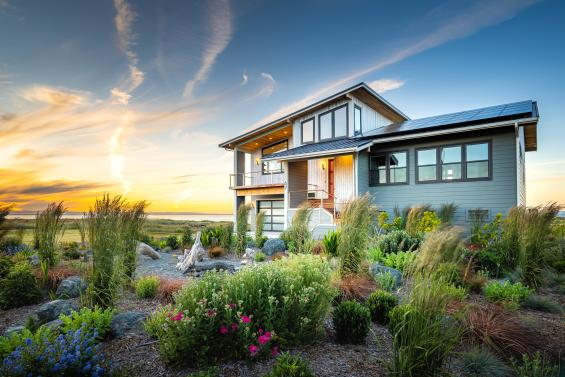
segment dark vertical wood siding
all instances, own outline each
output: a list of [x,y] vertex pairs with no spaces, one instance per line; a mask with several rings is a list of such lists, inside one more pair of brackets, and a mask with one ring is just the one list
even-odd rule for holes
[[307,197],[308,181],[308,162],[306,161],[288,162],[288,180],[289,202],[289,208],[298,208],[302,202],[306,201]]

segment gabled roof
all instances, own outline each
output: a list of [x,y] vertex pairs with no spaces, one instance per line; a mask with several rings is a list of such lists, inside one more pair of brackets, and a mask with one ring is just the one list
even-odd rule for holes
[[410,119],[406,115],[387,101],[365,83],[362,82],[358,84],[332,95],[286,115],[278,119],[261,126],[255,129],[219,144],[220,147],[227,149],[232,149],[239,144],[243,143],[252,139],[263,133],[271,131],[290,123],[295,119],[300,117],[307,113],[315,111],[341,99],[348,98],[348,94],[353,94],[370,106],[376,109],[388,118],[395,122],[399,122]]
[[263,161],[283,159],[286,160],[288,159],[314,157],[320,155],[327,156],[355,152],[364,149],[372,144],[372,140],[362,139],[345,138],[330,141],[307,144],[284,151],[279,152],[266,156],[262,159]]

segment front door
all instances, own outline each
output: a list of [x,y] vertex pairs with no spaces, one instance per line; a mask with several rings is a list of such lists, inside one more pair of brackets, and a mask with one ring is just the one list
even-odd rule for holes
[[334,197],[334,161],[336,160],[331,159],[329,160],[328,161],[328,191],[329,197],[330,199]]

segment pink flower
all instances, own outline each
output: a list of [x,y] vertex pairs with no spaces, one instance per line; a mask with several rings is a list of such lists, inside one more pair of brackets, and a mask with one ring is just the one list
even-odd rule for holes
[[228,329],[227,326],[223,325],[221,327],[220,325],[219,332],[224,335],[228,333]]
[[236,305],[237,304],[231,303],[229,304],[228,305],[230,309],[235,309]]
[[280,352],[278,346],[274,346],[273,348],[272,346],[271,352],[272,356],[276,357]]
[[261,329],[259,329],[258,332],[259,334],[263,334],[263,330]]
[[262,345],[264,345],[270,342],[271,338],[271,336],[270,332],[266,332],[264,335],[260,335],[258,338],[259,343]]
[[251,322],[251,318],[248,316],[242,316],[241,319],[243,323],[249,323]]
[[266,331],[264,335],[269,338],[271,337],[271,333],[267,331],[267,333]]
[[210,317],[214,317],[216,316],[216,312],[213,310],[208,310],[207,314],[209,318]]
[[234,331],[234,332],[238,330],[238,324],[236,323],[232,323],[231,326],[232,331]]
[[183,316],[183,314],[184,313],[180,312],[178,314],[172,317],[171,316],[171,320],[176,321],[182,320]]
[[258,352],[259,348],[255,345],[251,344],[249,347],[249,352],[252,354],[250,355],[254,355]]

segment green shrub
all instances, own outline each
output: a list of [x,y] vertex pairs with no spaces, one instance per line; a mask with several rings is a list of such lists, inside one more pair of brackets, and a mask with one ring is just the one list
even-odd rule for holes
[[2,255],[0,253],[0,280],[6,277],[14,265],[14,263],[11,257]]
[[73,241],[72,242],[64,243],[62,245],[62,250],[63,256],[67,259],[78,259],[81,257],[81,253],[79,251],[79,245],[77,242]]
[[512,359],[512,364],[517,377],[558,377],[558,367],[551,364],[541,356],[540,352],[538,351],[531,357],[526,354],[522,355],[522,359],[521,363],[517,362],[516,360]]
[[434,273],[437,277],[441,277],[445,281],[458,287],[463,286],[463,280],[461,274],[461,270],[460,266],[456,263],[452,262],[445,262],[439,264],[438,268]]
[[247,239],[248,217],[251,210],[253,208],[251,204],[243,204],[238,207],[237,211],[236,234],[236,254],[239,256],[243,255],[247,246]]
[[422,218],[425,212],[431,211],[431,205],[421,205],[410,208],[406,216],[405,229],[409,234],[413,236],[417,236],[419,232],[419,225]]
[[262,248],[265,241],[263,239],[263,232],[265,216],[265,212],[263,211],[259,211],[256,216],[255,233],[255,241],[256,245],[260,248]]
[[139,241],[144,243],[150,246],[155,249],[159,249],[160,248],[159,241],[157,241],[154,237],[149,235],[145,233],[144,233],[139,236]]
[[297,210],[292,217],[291,223],[290,227],[281,233],[280,238],[284,241],[287,248],[290,252],[301,254],[308,252],[308,249],[312,236],[308,228],[308,226],[312,212],[310,204],[306,201]]
[[165,242],[165,246],[169,247],[174,250],[178,249],[179,245],[179,241],[177,237],[173,235],[169,235],[166,239]]
[[453,228],[443,228],[443,229],[427,234],[426,237],[419,250],[418,255],[413,265],[413,272],[427,275],[436,273],[442,263],[459,263],[463,259],[465,251],[461,243],[461,230]]
[[389,313],[394,307],[398,305],[398,298],[393,294],[389,292],[377,290],[370,295],[366,303],[366,304],[370,311],[372,320],[381,324],[387,324],[389,319]]
[[[310,255],[292,255],[288,258],[250,268],[244,268],[234,274],[213,271],[185,286],[175,297],[176,304],[174,308],[166,307],[155,312],[146,323],[147,331],[159,340],[161,354],[167,361],[194,365],[201,365],[227,359],[254,358],[271,353],[279,340],[288,346],[312,342],[323,333],[324,320],[335,292],[330,285],[331,268],[322,258]],[[258,339],[259,329],[270,334],[269,341]],[[250,352],[249,345],[256,345],[259,349]],[[179,320],[188,316],[190,321]]]
[[75,311],[71,312],[70,315],[62,315],[58,318],[63,322],[62,328],[64,332],[71,330],[75,331],[83,327],[90,332],[96,331],[98,335],[98,340],[102,340],[109,333],[111,320],[114,314],[114,309],[105,309],[103,310],[97,307],[93,309],[82,307],[79,312]]
[[383,254],[395,253],[399,251],[412,251],[418,249],[422,241],[420,236],[412,236],[407,232],[403,230],[395,230],[386,234],[379,236],[376,243],[376,247],[378,247]]
[[220,372],[218,367],[216,365],[205,370],[196,372],[190,374],[189,377],[218,377]]
[[404,273],[407,271],[415,260],[418,252],[413,251],[409,251],[405,252],[401,251],[400,252],[387,254],[382,258],[381,263],[385,266],[396,269]]
[[6,277],[0,280],[0,308],[5,310],[38,303],[41,299],[42,296],[35,277],[31,269],[31,265],[27,262],[18,262],[9,271]]
[[378,287],[385,291],[392,292],[394,289],[396,285],[396,280],[392,274],[388,271],[384,272],[380,272],[376,274],[375,274],[374,278],[377,283]]
[[502,242],[493,242],[477,252],[475,257],[476,265],[477,269],[487,272],[489,277],[496,278],[500,278],[503,273],[505,268],[504,253],[502,249]]
[[563,312],[563,310],[560,304],[545,297],[537,295],[529,295],[525,300],[522,305],[526,308],[539,311],[558,314]]
[[193,244],[194,240],[194,236],[192,228],[189,226],[185,226],[182,231],[181,237],[181,241],[180,242],[183,247],[187,248]]
[[145,276],[138,279],[136,283],[136,287],[135,288],[137,297],[142,299],[147,298],[152,298],[156,295],[159,284],[159,280],[157,276]]
[[47,326],[41,326],[35,331],[30,331],[29,329],[25,328],[20,331],[12,333],[6,336],[0,336],[0,360],[4,359],[19,347],[24,347],[28,338],[34,343],[38,343],[40,341],[46,340],[51,343],[55,340],[57,333]]
[[120,250],[123,261],[123,271],[126,277],[130,279],[133,279],[137,264],[137,245],[142,229],[147,217],[146,213],[146,209],[148,205],[146,201],[139,201],[124,207],[121,212],[120,225],[121,250]]
[[278,356],[272,370],[264,377],[313,377],[315,376],[310,367],[308,361],[298,356],[294,356],[289,354],[282,354]]
[[369,310],[361,304],[355,301],[343,301],[334,310],[332,319],[337,341],[341,343],[359,344],[363,343],[369,332],[371,317]]
[[260,251],[255,254],[255,261],[258,262],[262,262],[266,260],[266,255],[264,253]]
[[512,370],[494,354],[485,348],[477,347],[468,351],[461,353],[462,369],[467,377],[505,377],[511,375]]
[[419,220],[417,224],[417,229],[419,233],[426,233],[431,232],[435,230],[440,226],[441,222],[434,211],[425,211]]
[[489,281],[483,288],[483,292],[485,296],[489,301],[500,302],[511,308],[517,308],[520,304],[526,300],[533,290],[525,286],[518,282],[513,284],[508,281],[501,282],[497,281]]
[[340,231],[338,230],[335,231],[331,230],[326,234],[325,234],[322,241],[325,253],[330,257],[334,257],[338,256],[338,248],[340,236]]
[[368,193],[364,195],[348,201],[345,205],[341,212],[340,229],[340,234],[338,248],[338,254],[340,258],[340,265],[339,270],[341,275],[353,274],[357,274],[360,270],[361,263],[365,256],[370,227],[372,221],[371,217],[376,210],[371,204],[371,197]]

